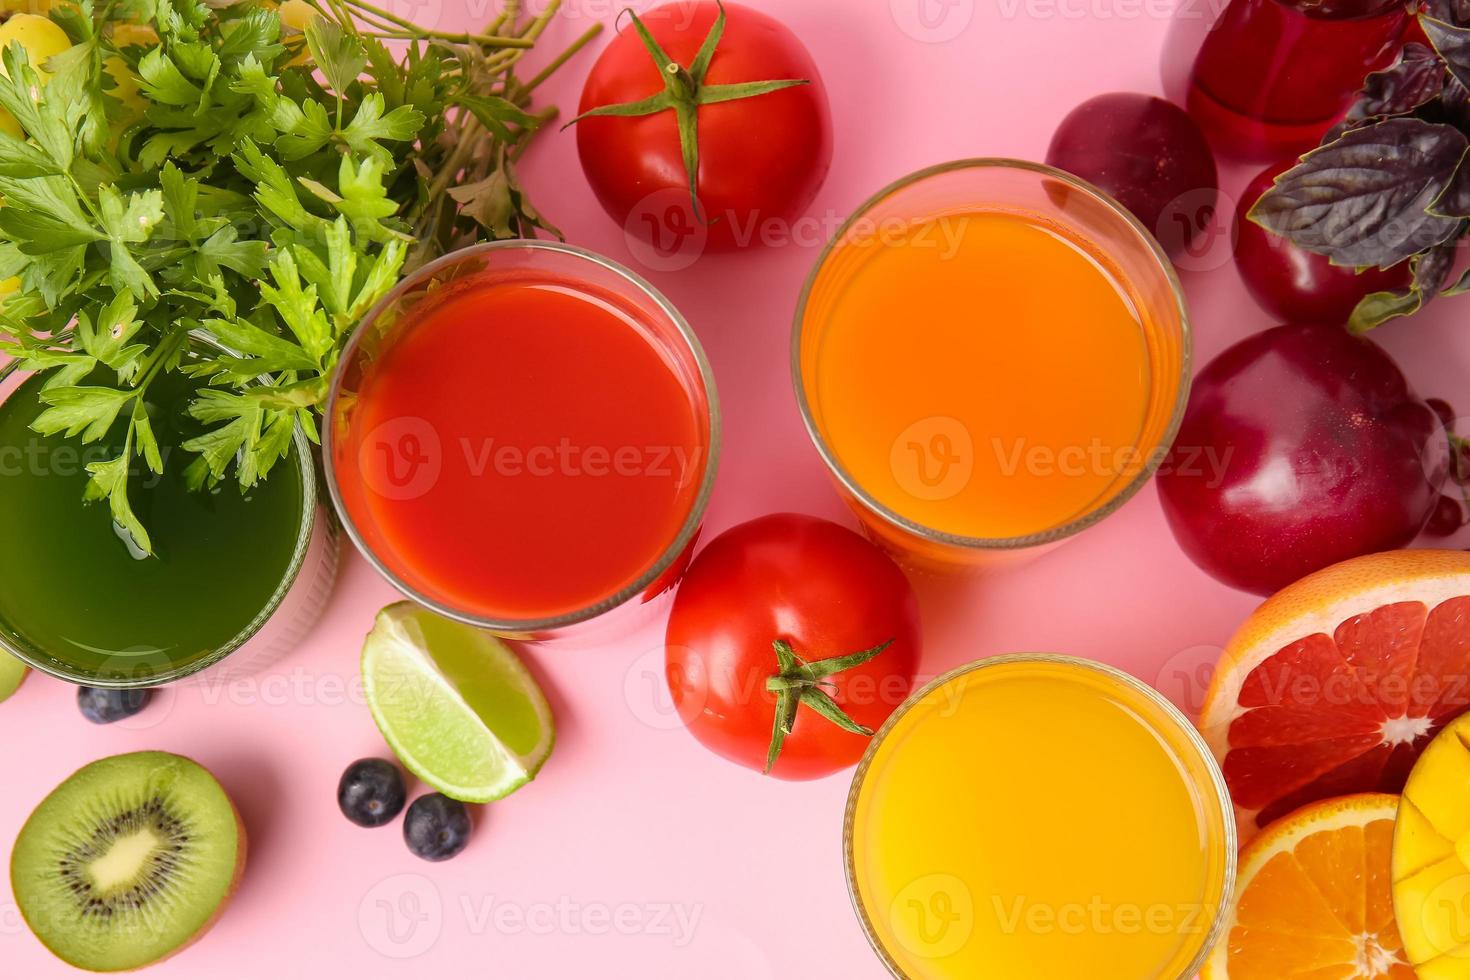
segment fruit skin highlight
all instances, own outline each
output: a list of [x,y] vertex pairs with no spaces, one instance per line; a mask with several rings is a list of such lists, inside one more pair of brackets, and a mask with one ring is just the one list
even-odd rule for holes
[[1430,520],[1448,471],[1448,443],[1436,413],[1412,390],[1395,361],[1377,344],[1332,325],[1299,324],[1277,327],[1247,338],[1218,355],[1197,375],[1176,441],[1159,471],[1157,485],[1166,518],[1181,548],[1205,571],[1227,585],[1266,596],[1313,571],[1356,556],[1407,546]]
[[1130,211],[1173,257],[1178,257],[1210,222],[1217,200],[1219,187],[1217,170],[1211,149],[1199,127],[1185,111],[1169,101],[1143,93],[1118,92],[1099,95],[1079,105],[1062,120],[1053,136],[1045,159],[1048,164],[1071,173],[1105,191]]
[[[99,972],[134,970],[167,959],[201,938],[218,919],[234,893],[244,869],[248,848],[245,828],[232,801],[211,773],[190,759],[163,752],[139,752],[102,759],[78,770],[40,803],[19,833],[11,857],[11,884],[21,915],[37,938],[57,957],[78,968]],[[87,820],[110,822],[121,816],[149,820],[146,801],[163,802],[150,813],[160,821],[170,818],[178,822],[170,829],[158,821],[149,826],[154,833],[175,833],[188,861],[169,865],[159,891],[140,900],[163,902],[174,888],[173,901],[143,923],[129,922],[130,908],[92,923],[73,906],[78,901],[56,869],[57,861],[74,859],[77,839],[92,841],[84,826]],[[99,875],[116,875],[122,862],[162,861],[170,855],[157,843],[153,854],[140,855],[121,838],[100,855],[75,857],[74,872],[94,890]],[[103,927],[113,930],[134,927],[120,936],[98,934]],[[131,809],[120,813],[106,809],[135,801]],[[115,892],[104,895],[93,890],[91,894],[112,901],[120,897]],[[198,878],[218,871],[217,881]],[[197,876],[191,881],[182,868]]]
[[386,759],[366,758],[357,761],[348,767],[339,781],[338,792],[339,807],[348,820],[362,827],[374,828],[392,821],[402,811],[406,801],[406,789],[402,775],[397,767]]
[[1243,851],[1234,903],[1225,934],[1201,972],[1201,980],[1283,980],[1288,977],[1351,980],[1415,980],[1414,973],[1402,959],[1403,945],[1396,928],[1389,891],[1390,849],[1399,797],[1388,794],[1359,794],[1314,804],[1274,824]]
[[1470,714],[1451,723],[1424,751],[1409,778],[1399,814],[1393,849],[1393,892],[1395,908],[1406,951],[1421,980],[1445,980],[1470,977],[1470,853]]
[[[19,42],[26,52],[28,59],[43,85],[50,79],[50,73],[43,67],[49,59],[71,47],[71,42],[64,31],[48,18],[30,13],[21,13],[14,16],[0,26],[0,50],[7,49],[12,42]],[[20,124],[8,110],[0,108],[0,130],[21,140],[26,136]],[[0,73],[8,74],[0,62]]]
[[1326,256],[1308,251],[1251,220],[1248,215],[1261,196],[1273,186],[1275,178],[1298,163],[1295,157],[1275,163],[1258,174],[1242,193],[1235,215],[1235,259],[1240,276],[1251,294],[1267,312],[1286,321],[1319,322],[1337,325],[1346,323],[1362,298],[1373,292],[1407,288],[1412,278],[1407,261],[1384,271],[1373,267],[1361,269],[1334,265]]
[[419,797],[409,808],[403,827],[405,842],[411,852],[426,861],[437,862],[448,860],[456,856],[468,845],[472,829],[472,821],[465,805],[442,794],[436,793]]
[[1246,842],[1263,824],[1315,800],[1363,791],[1398,792],[1419,753],[1438,729],[1470,706],[1470,555],[1463,551],[1422,549],[1389,552],[1346,561],[1310,575],[1267,600],[1243,624],[1222,653],[1204,701],[1199,725],[1223,770],[1235,804],[1241,839]]
[[[697,555],[677,593],[665,634],[665,676],[675,710],[692,735],[715,754],[758,772],[793,780],[820,778],[858,763],[871,735],[909,695],[923,646],[918,601],[904,573],[890,557],[861,535],[833,522],[800,514],[773,514],[727,529]],[[821,677],[793,678],[774,647],[779,642],[812,667],[881,647],[877,654]],[[776,737],[784,686],[789,690],[813,688],[825,694],[829,715],[815,709],[811,695],[798,696],[785,733]],[[867,733],[833,721],[832,706]]]

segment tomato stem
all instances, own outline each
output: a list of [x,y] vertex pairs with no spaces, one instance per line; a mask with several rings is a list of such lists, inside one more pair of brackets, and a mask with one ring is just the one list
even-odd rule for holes
[[687,68],[668,56],[634,10],[625,9],[648,52],[658,67],[665,86],[664,91],[645,99],[595,108],[581,114],[567,123],[564,129],[590,117],[639,117],[672,110],[675,114],[693,209],[697,220],[704,220],[698,193],[699,154],[698,118],[699,108],[707,105],[755,97],[795,86],[811,84],[810,79],[787,79],[716,85],[705,85],[705,78],[726,26],[726,13],[722,2],[718,1],[719,13],[694,60]]
[[828,678],[873,660],[895,642],[892,638],[880,645],[855,653],[812,662],[804,661],[786,641],[778,639],[772,642],[780,670],[766,680],[766,689],[778,695],[771,742],[764,772],[769,775],[783,747],[785,737],[792,733],[799,706],[804,705],[844,730],[866,736],[873,736],[873,730],[854,721],[823,688],[833,686]]

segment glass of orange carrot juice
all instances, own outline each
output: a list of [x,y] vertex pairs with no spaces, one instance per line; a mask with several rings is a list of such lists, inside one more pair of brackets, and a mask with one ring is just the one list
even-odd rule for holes
[[1115,669],[1073,657],[1027,654],[988,659],[954,670],[914,694],[877,733],[856,772],[845,813],[844,848],[849,889],[863,928],[882,961],[900,980],[955,980],[980,977],[1010,980],[1184,980],[1194,977],[1220,933],[1235,876],[1236,830],[1225,782],[1201,737],[1177,709],[1154,690]]
[[932,167],[890,185],[862,206],[829,242],[806,283],[794,322],[792,373],[807,429],[840,489],[872,535],[915,566],[981,566],[1061,541],[1112,513],[1149,480],[1177,430],[1188,392],[1191,341],[1182,292],[1169,260],[1152,236],[1119,204],[1081,180],[1042,164],[979,158]]

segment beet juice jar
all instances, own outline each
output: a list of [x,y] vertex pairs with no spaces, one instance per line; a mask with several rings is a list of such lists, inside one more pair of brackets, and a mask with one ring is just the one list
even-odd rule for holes
[[1388,65],[1402,42],[1409,19],[1406,0],[1179,0],[1166,44],[1163,68],[1166,90],[1201,124],[1218,152],[1236,158],[1265,159],[1310,149],[1350,105],[1368,73]]

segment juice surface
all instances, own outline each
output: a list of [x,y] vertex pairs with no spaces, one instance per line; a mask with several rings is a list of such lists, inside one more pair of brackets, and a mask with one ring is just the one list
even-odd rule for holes
[[827,261],[817,300],[808,306],[802,369],[815,423],[843,469],[881,504],[924,527],[966,537],[1005,538],[1044,532],[1087,513],[1110,495],[1138,447],[1149,402],[1151,380],[1145,330],[1127,290],[1087,244],[1039,218],[1013,212],[977,211],[925,220],[879,248],[869,243],[840,243]]
[[120,452],[121,432],[106,443],[83,447],[79,441],[38,435],[28,427],[39,412],[39,379],[28,379],[0,403],[0,525],[6,540],[0,556],[0,630],[20,644],[91,675],[147,677],[195,662],[226,644],[252,624],[270,602],[290,568],[303,525],[303,484],[295,452],[274,467],[266,481],[243,493],[233,479],[208,492],[189,491],[182,473],[190,458],[176,447],[200,431],[183,413],[195,383],[169,372],[154,380],[148,396],[149,414],[166,463],[163,477],[153,476],[136,462],[130,493],[133,508],[150,533],[156,556],[140,558],[115,530],[106,503],[84,504],[85,462],[112,459]]
[[[454,284],[452,294],[416,313],[365,372],[345,444],[337,450],[339,470],[359,488],[343,490],[356,523],[366,531],[379,558],[412,587],[459,610],[492,619],[533,619],[575,612],[614,595],[647,571],[674,542],[694,505],[707,459],[708,428],[666,348],[622,305],[571,283],[485,279]],[[410,482],[397,493],[386,470],[371,470],[379,461],[424,463],[430,478],[403,471]]]
[[898,720],[877,748],[854,801],[850,858],[855,888],[877,941],[911,980],[946,978],[1178,980],[1206,943],[1225,888],[1224,813],[1195,757],[1185,752],[1158,707],[1105,674],[1060,665],[998,664],[962,675],[933,690]]

